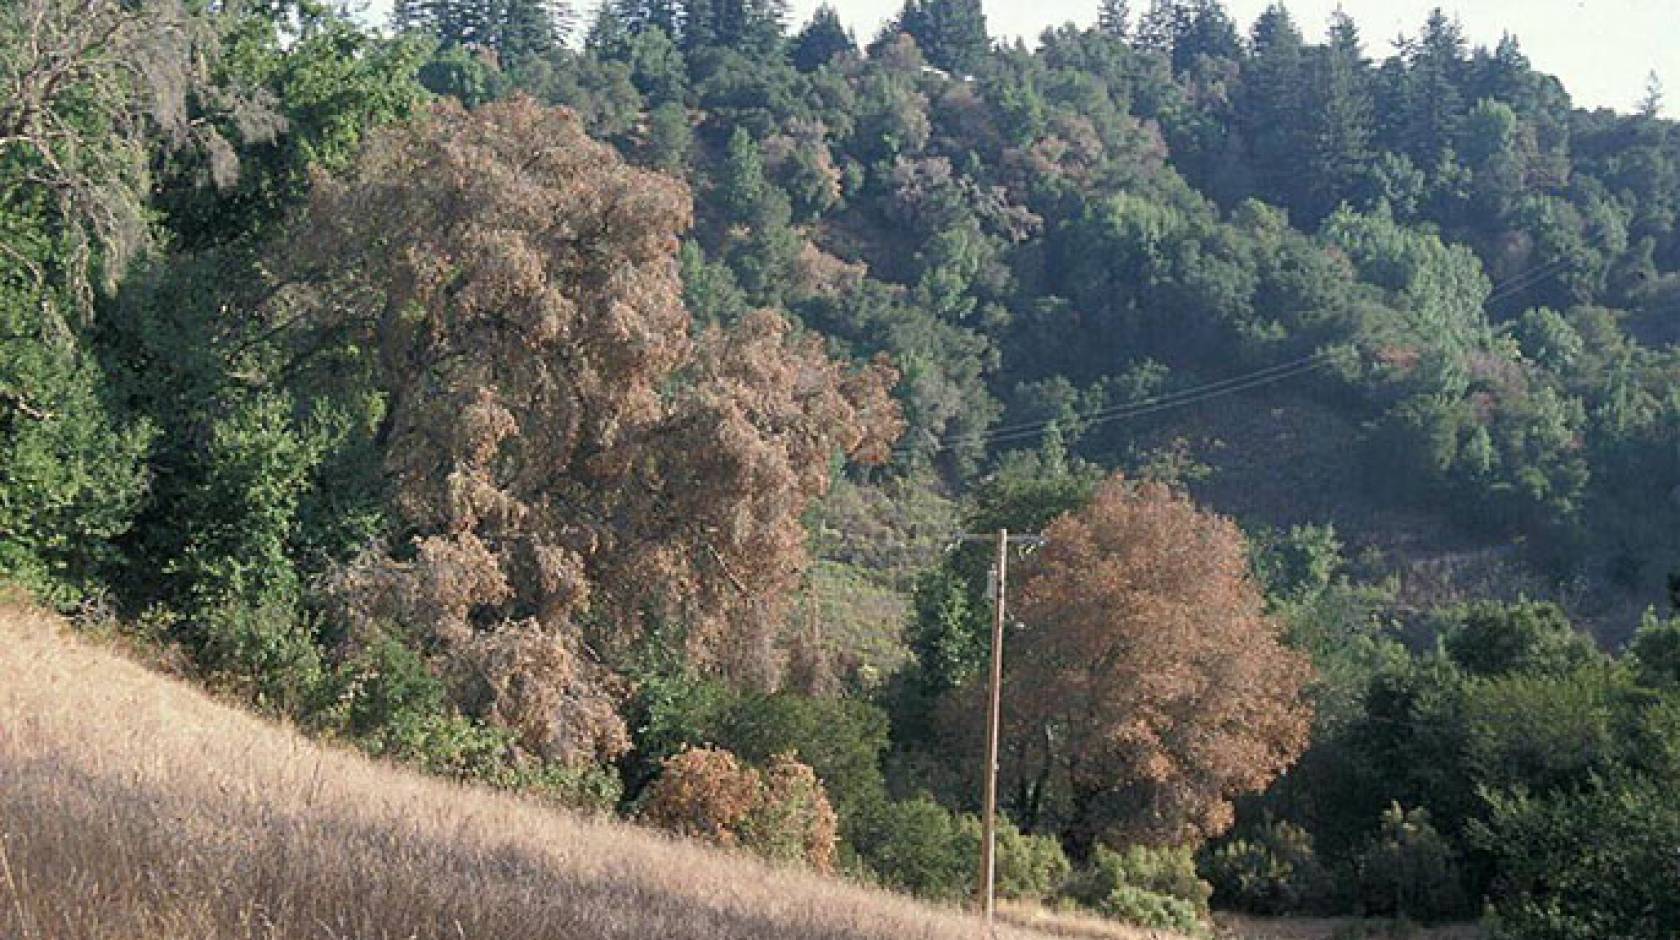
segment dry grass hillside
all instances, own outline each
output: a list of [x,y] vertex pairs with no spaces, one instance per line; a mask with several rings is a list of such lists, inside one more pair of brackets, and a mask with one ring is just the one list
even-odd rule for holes
[[[9,940],[198,940],[208,938],[419,940],[646,938],[976,938],[982,933],[974,919],[895,896],[674,841],[623,824],[583,819],[514,797],[463,788],[368,761],[264,722],[96,645],[71,637],[56,619],[0,604],[0,936]],[[1100,935],[1139,938],[1149,935],[1111,927]],[[1046,934],[1004,929],[999,936],[1027,938]]]

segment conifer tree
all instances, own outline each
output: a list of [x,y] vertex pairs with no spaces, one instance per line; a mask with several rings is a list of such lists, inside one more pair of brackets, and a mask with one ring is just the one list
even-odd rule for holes
[[1396,148],[1408,152],[1420,166],[1434,166],[1454,142],[1465,110],[1461,88],[1466,66],[1466,41],[1460,25],[1437,7],[1430,15],[1420,36],[1402,52],[1407,67],[1403,82],[1403,114],[1400,140],[1395,141]]
[[1366,77],[1366,64],[1356,23],[1340,9],[1332,16],[1329,43],[1314,59],[1306,112],[1310,125],[1306,170],[1314,184],[1306,204],[1308,217],[1315,220],[1328,214],[1353,186],[1357,178],[1372,157],[1371,143],[1374,131],[1372,103]]
[[1305,43],[1299,31],[1286,9],[1276,2],[1260,16],[1252,32],[1253,56],[1244,71],[1243,106],[1239,112],[1255,165],[1255,172],[1263,198],[1292,208],[1299,205],[1307,182],[1299,171],[1300,161],[1306,155],[1309,133],[1305,111]]
[[1098,27],[1104,33],[1112,37],[1124,40],[1128,38],[1130,29],[1130,12],[1128,0],[1101,0],[1098,15]]
[[1639,114],[1648,119],[1654,119],[1661,115],[1664,105],[1664,90],[1660,77],[1656,71],[1652,70],[1649,74],[1645,91],[1638,109]]
[[985,16],[979,0],[907,0],[897,21],[897,28],[913,37],[931,64],[954,73],[967,74],[976,70],[990,49]]
[[795,37],[792,58],[796,67],[802,71],[812,71],[830,61],[838,54],[856,51],[856,43],[851,33],[846,29],[832,5],[824,3],[815,12],[806,27]]

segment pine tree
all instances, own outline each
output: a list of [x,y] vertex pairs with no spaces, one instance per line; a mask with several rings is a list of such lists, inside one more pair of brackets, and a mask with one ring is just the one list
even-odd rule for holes
[[1664,90],[1660,77],[1656,71],[1652,70],[1649,74],[1644,95],[1638,109],[1640,115],[1649,119],[1654,119],[1661,115],[1664,105]]
[[898,29],[913,36],[930,63],[955,74],[968,74],[977,70],[991,48],[985,17],[980,0],[907,0],[897,22]]
[[1299,207],[1309,182],[1298,170],[1309,149],[1310,133],[1305,105],[1305,41],[1285,7],[1275,3],[1260,16],[1252,32],[1253,55],[1244,70],[1243,105],[1238,111],[1254,159],[1257,179],[1264,199],[1293,208]]
[[391,12],[391,26],[400,31],[421,31],[435,36],[444,47],[472,46],[494,50],[506,65],[523,57],[546,53],[565,42],[573,17],[571,5],[565,0],[398,0]]
[[1135,36],[1136,42],[1141,46],[1171,55],[1181,39],[1189,34],[1194,14],[1188,0],[1153,0],[1152,5],[1139,22]]
[[1201,56],[1216,59],[1239,60],[1243,50],[1236,25],[1219,0],[1191,0],[1189,30],[1173,48],[1174,67],[1180,71],[1187,71]]
[[1130,12],[1128,0],[1100,0],[1098,19],[1098,27],[1104,33],[1114,38],[1124,40],[1128,38],[1130,29]]
[[571,28],[572,13],[569,4],[555,0],[501,0],[490,38],[491,43],[507,65],[523,57],[544,54],[563,44]]
[[1367,65],[1356,23],[1344,12],[1338,9],[1331,19],[1329,44],[1315,56],[1306,112],[1310,121],[1309,155],[1306,162],[1307,176],[1313,181],[1307,214],[1312,221],[1327,215],[1351,191],[1360,173],[1372,158],[1373,110],[1366,74]]
[[1465,74],[1467,45],[1461,26],[1437,7],[1430,15],[1420,36],[1405,52],[1403,140],[1396,142],[1421,166],[1434,166],[1453,145],[1465,110],[1461,88]]
[[832,60],[838,54],[856,51],[856,43],[851,33],[845,28],[833,6],[823,3],[815,12],[806,27],[795,37],[792,59],[796,67],[802,71],[812,71]]
[[389,18],[390,28],[397,33],[426,28],[428,9],[432,4],[422,0],[394,0]]

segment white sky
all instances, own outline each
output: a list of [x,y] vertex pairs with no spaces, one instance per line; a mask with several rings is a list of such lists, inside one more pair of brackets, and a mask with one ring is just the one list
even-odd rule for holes
[[[1415,35],[1431,8],[1439,6],[1459,18],[1472,44],[1492,46],[1506,31],[1516,34],[1536,68],[1561,77],[1577,105],[1631,111],[1643,96],[1648,75],[1654,70],[1669,86],[1667,114],[1674,115],[1680,102],[1680,0],[1339,0],[1361,28],[1368,56],[1385,59],[1393,49],[1389,42],[1403,32]],[[984,0],[992,35],[1026,38],[1030,45],[1046,27],[1071,21],[1085,25],[1094,21],[1098,0]],[[830,0],[865,43],[902,5],[902,0]],[[1306,34],[1318,41],[1338,0],[1284,0]],[[1271,0],[1226,0],[1226,5],[1244,33]],[[802,25],[821,0],[793,0],[794,26]],[[382,23],[390,0],[369,0],[369,15]],[[594,8],[594,0],[577,0],[580,13]],[[1148,8],[1150,0],[1133,0],[1134,13]]]

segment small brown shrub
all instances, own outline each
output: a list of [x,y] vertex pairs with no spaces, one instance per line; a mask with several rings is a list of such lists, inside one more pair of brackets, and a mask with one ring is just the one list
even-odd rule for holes
[[701,838],[723,846],[742,846],[773,860],[802,862],[822,871],[831,871],[838,837],[838,819],[814,770],[790,754],[778,755],[764,772],[742,765],[730,751],[713,748],[689,749],[664,761],[662,773],[650,787],[641,811],[642,820],[684,836]]

